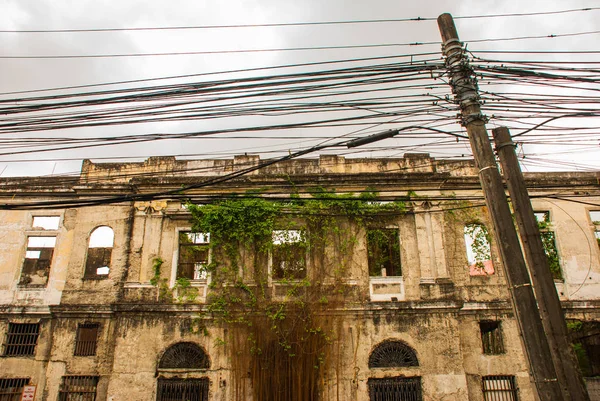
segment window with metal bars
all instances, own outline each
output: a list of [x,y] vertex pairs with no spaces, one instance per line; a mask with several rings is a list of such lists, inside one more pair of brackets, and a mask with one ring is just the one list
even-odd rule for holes
[[485,401],[517,401],[518,399],[517,389],[514,376],[484,376],[482,379],[482,390]]
[[158,378],[157,401],[208,401],[209,386],[209,382],[208,378],[190,379],[176,379]]
[[98,376],[63,376],[59,391],[59,401],[95,401],[98,381]]
[[33,356],[35,353],[35,349],[39,334],[39,323],[9,323],[8,330],[6,334],[4,346],[4,356]]
[[372,378],[368,379],[369,397],[370,401],[422,401],[421,378],[419,377],[392,377],[388,378]]
[[399,340],[386,340],[376,346],[370,354],[368,364],[369,368],[380,368],[403,367],[408,367],[419,366],[418,359],[415,351],[410,346]]
[[76,336],[74,355],[77,356],[92,356],[96,355],[97,340],[99,327],[99,324],[93,323],[87,323],[78,325]]
[[0,401],[20,401],[23,391],[23,387],[29,384],[30,378],[0,378]]
[[480,328],[483,352],[485,354],[491,355],[495,355],[504,353],[504,349],[501,329],[499,321],[480,321]]

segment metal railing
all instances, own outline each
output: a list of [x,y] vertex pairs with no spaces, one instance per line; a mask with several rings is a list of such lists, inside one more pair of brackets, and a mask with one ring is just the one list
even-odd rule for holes
[[484,376],[482,379],[482,389],[485,401],[518,401],[517,389],[514,376]]
[[172,379],[158,378],[157,401],[208,401],[209,382],[208,378],[192,379]]
[[369,396],[370,401],[422,401],[421,378],[419,377],[394,377],[390,378],[372,378],[368,380]]

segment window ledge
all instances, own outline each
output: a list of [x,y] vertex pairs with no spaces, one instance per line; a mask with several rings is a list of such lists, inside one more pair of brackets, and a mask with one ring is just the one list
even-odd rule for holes
[[18,284],[17,287],[18,290],[37,291],[45,291],[47,287],[47,283],[46,285],[32,285],[22,284]]
[[404,280],[402,276],[390,276],[386,277],[369,277],[369,292],[371,301],[401,301],[405,300]]

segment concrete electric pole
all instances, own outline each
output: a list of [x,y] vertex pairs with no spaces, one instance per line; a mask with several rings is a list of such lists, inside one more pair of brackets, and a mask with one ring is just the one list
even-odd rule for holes
[[514,312],[521,331],[521,336],[530,367],[531,376],[540,401],[568,400],[561,390],[552,358],[549,344],[545,334],[525,262],[522,253],[501,177],[497,167],[492,148],[485,126],[485,118],[481,112],[475,77],[466,57],[464,49],[459,39],[451,14],[443,14],[438,17],[438,24],[443,42],[442,46],[452,90],[460,107],[462,124],[466,128],[479,174],[480,180],[494,229],[495,238],[499,248],[509,287]]
[[499,157],[513,207],[514,213],[519,229],[519,234],[529,269],[542,320],[552,352],[552,356],[561,386],[565,387],[570,400],[589,401],[589,396],[575,356],[567,338],[567,330],[563,312],[541,239],[540,233],[522,173],[515,152],[515,146],[507,127],[500,127],[492,130],[497,152]]

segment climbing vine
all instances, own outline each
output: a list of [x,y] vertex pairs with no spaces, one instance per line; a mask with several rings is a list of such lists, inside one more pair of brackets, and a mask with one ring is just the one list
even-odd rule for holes
[[[335,348],[330,345],[340,337],[339,322],[329,313],[342,303],[352,287],[347,284],[352,274],[354,248],[367,227],[385,224],[405,211],[404,202],[376,202],[377,192],[367,190],[357,196],[316,188],[306,198],[294,193],[288,200],[273,200],[255,193],[206,205],[188,205],[192,218],[193,232],[210,233],[211,261],[208,268],[212,275],[211,291],[207,299],[206,314],[228,329],[229,337],[218,341],[230,342],[235,353],[232,358],[236,399],[246,399],[245,391],[252,391],[254,399],[268,401],[316,400],[324,380]],[[244,385],[249,366],[251,387]]]
[[561,280],[563,279],[555,237],[555,235],[551,228],[550,216],[548,212],[539,212],[535,213],[538,226],[540,233],[543,246],[547,259],[550,271],[554,279]]

